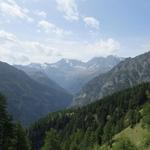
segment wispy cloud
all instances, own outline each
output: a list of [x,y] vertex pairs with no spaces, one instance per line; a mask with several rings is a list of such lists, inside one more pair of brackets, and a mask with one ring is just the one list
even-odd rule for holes
[[47,13],[45,11],[41,11],[37,10],[34,12],[35,15],[45,18],[47,17]]
[[18,38],[14,35],[3,30],[0,30],[0,42],[2,43],[4,41],[16,41],[17,39]]
[[76,0],[56,0],[57,5],[57,9],[62,13],[63,13],[65,19],[72,21],[73,20],[79,20],[79,14],[76,2]]
[[[56,49],[58,53],[61,53],[61,58],[65,58],[78,59],[86,61],[94,57],[102,56],[106,56],[116,54],[120,48],[120,43],[114,39],[110,38],[106,39],[100,39],[93,42],[73,41],[56,41],[55,46],[56,45],[58,45],[54,48]],[[49,43],[54,43],[55,41],[49,41]]]
[[6,31],[1,30],[0,33],[0,60],[8,62],[12,64],[23,64],[31,62],[42,62],[46,60],[48,60],[48,58],[50,58],[52,50],[48,47],[46,45],[39,43],[41,42],[35,41],[25,41],[16,37],[14,34],[6,32]]
[[99,56],[106,56],[112,54],[113,54],[120,49],[120,45],[119,42],[111,38],[107,39],[101,39],[94,42],[73,41],[69,40],[57,39],[59,38],[53,39],[49,39],[41,41],[25,41],[17,37],[11,33],[6,32],[4,31],[0,31],[0,59],[1,61],[5,61],[11,63],[20,64],[24,64],[32,62],[36,62],[41,63],[47,62],[49,63],[54,62],[62,58],[71,58],[85,60],[91,59],[92,57]]
[[12,17],[16,17],[22,19],[26,19],[28,21],[33,21],[33,18],[29,17],[28,14],[29,10],[25,8],[23,8],[17,4],[14,0],[1,0],[0,3],[0,12],[6,15],[8,15]]
[[86,26],[91,27],[89,28],[94,29],[99,30],[100,28],[100,24],[99,20],[95,19],[97,18],[86,16],[88,17],[82,17],[82,14],[78,11],[77,0],[55,0],[57,4],[57,8],[62,14],[63,12],[63,15],[66,20],[73,21],[77,21],[83,19],[84,22]]
[[43,32],[50,34],[48,33],[53,33],[57,35],[62,36],[69,34],[71,33],[68,31],[66,31],[63,29],[50,22],[45,20],[42,20],[38,22],[38,26],[40,29],[41,30],[45,31]]
[[98,20],[93,17],[84,17],[83,20],[87,26],[89,26],[91,28],[98,29],[96,30],[100,29],[100,24]]

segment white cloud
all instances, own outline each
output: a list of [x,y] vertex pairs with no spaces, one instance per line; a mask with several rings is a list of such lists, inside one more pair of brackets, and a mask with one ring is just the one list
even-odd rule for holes
[[96,55],[99,56],[110,55],[114,53],[118,50],[119,50],[120,46],[120,43],[117,41],[111,38],[109,38],[104,40],[102,39],[101,39],[91,44],[87,44],[87,48],[89,52],[90,55],[90,52],[92,57],[92,54],[94,58]]
[[40,27],[47,31],[47,30],[52,29],[56,28],[55,27],[55,25],[47,21],[43,20],[39,22],[38,25]]
[[0,0],[0,12],[7,15],[14,17],[17,17],[21,19],[25,19],[30,22],[34,20],[30,17],[28,15],[29,10],[25,8],[23,8],[17,4],[14,0]]
[[10,33],[3,31],[5,30],[0,30],[0,42],[5,41],[16,41],[17,37],[16,39],[16,36]]
[[75,20],[79,20],[79,14],[76,2],[76,0],[56,0],[58,10],[64,14],[64,18],[67,20],[71,20],[69,21]]
[[50,57],[52,50],[48,47],[46,45],[39,43],[41,42],[35,41],[24,41],[18,38],[14,35],[11,33],[6,32],[4,31],[0,31],[0,59],[1,61],[5,61],[12,64],[23,64],[31,62],[43,62],[46,60],[47,62]]
[[45,20],[42,20],[38,22],[38,27],[43,30],[44,30],[45,33],[53,33],[60,36],[66,35],[71,33],[69,31],[65,31],[61,28],[60,28],[54,24]]
[[44,11],[38,11],[38,10],[34,12],[35,15],[45,18],[47,17],[47,13]]
[[92,17],[84,17],[83,20],[87,26],[88,26],[95,29],[99,29],[100,28],[100,24],[98,20]]
[[4,31],[0,31],[0,59],[1,61],[5,61],[12,64],[24,64],[32,62],[42,63],[46,62],[51,63],[56,61],[62,58],[67,58],[80,59],[86,61],[94,57],[99,56],[106,56],[111,54],[115,54],[120,48],[120,46],[119,42],[111,38],[107,39],[101,39],[97,41],[93,42],[74,41],[59,39],[58,38],[54,39],[45,39],[42,41],[22,41],[24,40],[18,38],[14,35],[10,33]]
[[86,61],[94,57],[103,56],[111,55],[116,54],[116,53],[120,48],[120,43],[114,39],[110,38],[106,39],[101,39],[93,42],[69,41],[48,41],[49,44],[54,47],[56,52],[60,54],[61,58],[65,58],[78,59]]

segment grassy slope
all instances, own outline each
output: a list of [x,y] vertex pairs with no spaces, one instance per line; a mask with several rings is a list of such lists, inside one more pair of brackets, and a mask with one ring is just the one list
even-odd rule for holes
[[138,148],[140,146],[142,141],[143,141],[143,138],[147,133],[148,132],[147,129],[144,129],[142,128],[140,123],[138,124],[133,128],[128,127],[128,128],[125,129],[114,137],[115,140],[117,140],[117,139],[126,137],[130,139],[130,141],[136,145]]
[[[114,136],[114,145],[119,139],[124,138],[128,138],[131,142],[137,146],[138,150],[150,150],[150,148],[143,148],[142,143],[144,139],[144,136],[148,134],[149,134],[147,129],[143,129],[141,126],[141,123],[137,124],[134,128],[129,127],[125,129],[119,133]],[[95,148],[94,150],[111,150],[108,146],[104,145],[103,146],[99,148]]]

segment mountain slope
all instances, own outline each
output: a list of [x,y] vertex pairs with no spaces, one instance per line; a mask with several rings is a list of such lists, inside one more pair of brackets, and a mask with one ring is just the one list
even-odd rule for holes
[[133,128],[129,127],[120,132],[119,134],[115,135],[114,139],[117,139],[115,140],[122,138],[130,138],[128,139],[132,140],[133,143],[139,147],[142,141],[143,141],[143,137],[147,134],[148,130],[146,128],[142,128],[142,124],[140,123],[138,124]]
[[[32,142],[32,149],[37,150],[44,146],[50,145],[54,135],[56,135],[60,138],[57,138],[57,145],[60,145],[60,150],[71,150],[75,149],[80,150],[92,150],[95,144],[101,145],[106,144],[111,145],[113,141],[112,140],[115,135],[120,132],[124,129],[128,127],[134,127],[138,123],[139,123],[142,118],[148,118],[144,121],[147,123],[150,110],[147,111],[147,108],[150,108],[150,83],[144,83],[134,87],[114,94],[106,97],[98,101],[88,105],[82,108],[74,109],[67,110],[50,114],[46,117],[39,120],[34,124],[33,124],[29,130],[30,135],[30,139]],[[44,142],[45,136],[46,137],[45,144]]]
[[94,58],[87,62],[83,62],[78,60],[70,59],[63,59],[55,63],[51,64],[42,64],[44,65],[38,64],[32,64],[25,66],[22,66],[22,68],[25,68],[26,67],[26,70],[37,70],[41,72],[43,72],[51,79],[57,83],[62,87],[71,93],[74,94],[80,91],[81,87],[90,80],[100,74],[109,71],[113,67],[119,63],[124,58],[121,58],[113,56],[112,56],[105,57],[98,57]]
[[23,71],[30,77],[37,82],[38,82],[45,85],[51,87],[49,88],[53,87],[53,89],[59,90],[67,93],[67,91],[61,87],[59,86],[61,85],[59,85],[48,77],[45,72],[41,70],[43,69],[37,66],[39,65],[31,64],[31,66],[28,66],[14,65],[15,69],[16,68]]
[[22,71],[21,71],[6,63],[0,62],[0,92],[1,92],[7,97],[8,107],[8,111],[13,115],[14,119],[20,121],[24,124],[28,124],[42,116],[47,114],[47,113],[51,112],[65,108],[70,104],[71,100],[72,97],[67,93],[63,91],[57,90],[52,86],[50,87],[43,84],[41,84],[32,79],[26,74]]
[[[93,150],[113,150],[111,149],[116,150],[116,149],[118,150],[122,149],[127,150],[125,149],[134,150],[149,150],[150,148],[149,139],[150,141],[150,133],[148,129],[147,128],[143,128],[141,124],[142,123],[137,123],[139,124],[136,124],[133,128],[129,127],[126,128],[114,136],[113,141],[112,148],[109,147],[111,146],[104,144],[106,145],[101,146],[97,145]],[[132,145],[134,145],[135,148],[128,148],[129,146],[130,143],[130,147]]]
[[91,60],[87,62],[82,62],[77,60],[63,59],[58,62],[54,64],[50,64],[46,69],[46,72],[48,76],[58,83],[69,92],[74,94],[80,91],[81,87],[85,84],[90,80],[100,74],[109,71],[113,67],[119,63],[122,59],[114,56],[109,56],[107,57],[100,57],[94,58]]
[[80,106],[85,105],[104,96],[114,93],[114,92],[122,90],[126,88],[131,87],[140,83],[150,81],[150,52],[141,55],[134,58],[128,58],[121,62],[110,71],[104,74],[98,76],[92,80],[88,82],[74,98],[74,100],[73,105],[77,105]]

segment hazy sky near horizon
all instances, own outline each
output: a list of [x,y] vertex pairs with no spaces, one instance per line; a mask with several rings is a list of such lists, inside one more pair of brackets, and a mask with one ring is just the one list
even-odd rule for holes
[[32,62],[42,63],[47,62],[49,63],[54,62],[62,58],[79,59],[85,61],[94,57],[111,55],[115,55],[123,57],[133,57],[150,50],[150,0],[0,0],[0,60],[13,64],[26,64]]

